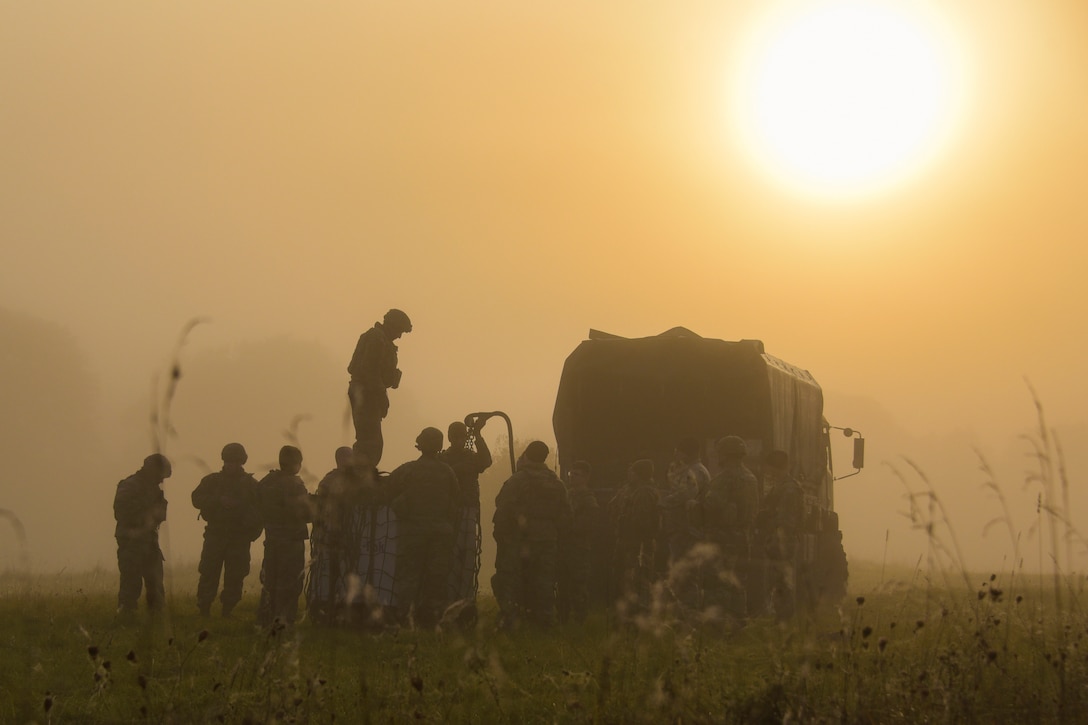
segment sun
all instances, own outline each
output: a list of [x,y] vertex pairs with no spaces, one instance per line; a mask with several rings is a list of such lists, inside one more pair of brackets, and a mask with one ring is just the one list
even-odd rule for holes
[[739,63],[740,72],[731,106],[742,145],[763,170],[787,186],[817,196],[854,198],[879,193],[917,174],[940,153],[956,123],[963,97],[963,67],[947,27],[919,0],[814,0],[810,2],[785,2],[769,10],[750,36]]

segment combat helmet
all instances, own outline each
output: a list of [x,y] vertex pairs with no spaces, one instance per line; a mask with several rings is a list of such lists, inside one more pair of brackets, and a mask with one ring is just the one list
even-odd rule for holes
[[733,435],[722,437],[717,443],[716,448],[718,455],[726,457],[743,457],[747,455],[747,447],[743,438]]
[[440,451],[442,448],[444,438],[442,432],[438,428],[432,427],[425,427],[416,438],[416,446],[422,453],[434,453]]
[[412,324],[410,319],[406,313],[399,309],[393,308],[388,311],[384,316],[383,321],[383,326],[391,328],[395,328],[406,333],[412,331]]
[[248,455],[243,445],[235,441],[224,446],[221,453],[221,458],[224,463],[231,464],[244,465],[248,459]]

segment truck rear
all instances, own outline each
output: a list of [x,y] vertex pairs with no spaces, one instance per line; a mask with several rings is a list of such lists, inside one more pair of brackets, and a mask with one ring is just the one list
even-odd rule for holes
[[823,415],[823,391],[809,372],[768,354],[759,340],[726,341],[702,337],[683,328],[674,328],[655,337],[625,338],[594,331],[566,358],[552,417],[561,471],[566,472],[574,461],[583,460],[592,464],[594,485],[603,504],[622,483],[630,462],[648,457],[662,478],[679,440],[690,437],[699,441],[703,459],[713,476],[718,466],[713,454],[715,442],[726,435],[741,436],[748,446],[746,465],[760,478],[765,454],[778,449],[789,454],[791,473],[805,491],[805,511],[799,552],[813,598],[837,601],[845,594],[846,561],[834,503],[834,487],[829,426]]

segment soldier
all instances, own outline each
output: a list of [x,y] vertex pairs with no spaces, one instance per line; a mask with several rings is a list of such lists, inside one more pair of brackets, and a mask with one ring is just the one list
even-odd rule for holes
[[666,544],[670,566],[685,555],[695,542],[695,536],[689,526],[687,513],[689,502],[696,501],[710,481],[709,471],[699,458],[699,442],[694,438],[685,438],[677,443],[673,460],[666,474],[667,487],[660,499],[661,515],[661,540]]
[[708,603],[719,606],[738,621],[747,617],[747,599],[745,589],[752,537],[758,511],[758,481],[743,462],[748,450],[743,439],[737,436],[727,436],[717,441],[716,450],[721,471],[709,482],[702,504],[706,540],[718,546],[719,555],[712,563],[704,581]]
[[277,621],[289,625],[295,623],[305,561],[305,542],[308,537],[307,525],[312,519],[312,510],[306,486],[298,475],[303,459],[301,451],[293,446],[282,446],[279,455],[280,469],[270,471],[258,484],[257,494],[264,527],[264,558],[261,574],[262,590],[257,622],[267,625]]
[[401,335],[412,331],[411,321],[402,310],[390,309],[382,320],[361,335],[348,368],[350,379],[348,394],[356,435],[354,448],[358,462],[377,468],[382,455],[383,445],[381,422],[387,415],[389,407],[388,388],[398,389],[401,379],[401,372],[398,368],[397,348],[394,343]]
[[665,546],[668,563],[667,580],[673,595],[681,606],[690,609],[698,604],[697,574],[692,566],[677,565],[688,553],[697,540],[697,533],[692,527],[689,518],[689,509],[705,491],[711,476],[699,457],[700,449],[698,440],[690,436],[679,441],[675,447],[674,458],[666,474],[667,486],[660,499],[661,515],[661,533],[658,540]]
[[591,465],[585,461],[576,461],[568,472],[567,492],[571,507],[571,517],[569,526],[559,533],[556,608],[559,622],[571,620],[577,623],[583,622],[588,612],[589,589],[593,559],[592,542],[601,525],[601,508],[594,493],[589,485],[591,478]]
[[626,481],[608,505],[615,541],[614,566],[618,581],[617,588],[627,613],[644,609],[649,605],[650,587],[654,577],[655,541],[658,535],[660,522],[658,492],[654,484],[654,465],[651,459],[639,459],[628,467]]
[[553,625],[558,531],[568,525],[570,507],[563,484],[545,463],[550,450],[543,441],[533,441],[526,447],[517,464],[517,471],[503,485],[496,499],[496,509],[493,519],[496,544],[496,570],[492,580],[492,588],[500,609],[500,629],[515,628],[524,616],[543,627]]
[[116,522],[115,535],[118,546],[118,564],[120,579],[118,598],[118,611],[128,616],[136,612],[141,589],[146,589],[147,608],[153,612],[161,610],[165,602],[163,574],[163,557],[158,541],[158,527],[166,520],[167,504],[161,485],[172,473],[171,464],[165,456],[156,453],[145,458],[140,470],[118,483],[113,505]]
[[457,475],[450,466],[438,459],[444,436],[438,428],[427,427],[417,436],[416,447],[420,452],[419,458],[399,466],[390,474],[388,485],[392,501],[391,506],[397,518],[396,602],[402,616],[422,627],[433,627],[445,605],[446,585],[455,522],[457,517],[458,487]]
[[767,560],[767,582],[770,588],[770,601],[776,617],[783,621],[792,617],[796,608],[796,598],[798,581],[802,574],[798,558],[799,541],[804,515],[804,493],[802,487],[789,473],[789,455],[783,450],[773,450],[767,457],[764,479],[765,493],[759,515],[759,536],[762,552]]
[[310,607],[328,619],[336,620],[349,593],[348,576],[358,573],[366,508],[374,499],[374,485],[370,472],[355,466],[352,448],[345,446],[337,449],[334,454],[336,467],[325,475],[319,483],[313,500],[314,510],[314,521],[311,539],[311,557],[312,565],[309,590],[307,596]]
[[319,540],[329,542],[335,539],[340,526],[340,513],[348,493],[353,487],[353,476],[355,472],[353,451],[351,447],[341,446],[334,453],[335,467],[327,473],[320,481],[313,497],[314,513],[313,529],[311,539],[312,545],[316,545]]
[[257,481],[243,467],[249,457],[241,443],[229,443],[221,450],[222,470],[205,476],[191,495],[192,503],[206,523],[199,569],[200,576],[196,596],[198,608],[202,616],[208,616],[219,586],[220,574],[224,575],[221,597],[222,615],[227,618],[241,599],[244,579],[250,570],[250,544],[260,536],[262,524],[257,502]]
[[454,531],[454,539],[447,586],[447,597],[449,601],[474,600],[476,595],[476,575],[479,569],[479,544],[480,502],[479,475],[492,465],[492,457],[485,440],[479,434],[486,421],[482,416],[475,420],[471,437],[467,424],[457,421],[448,426],[449,447],[440,453],[439,458],[453,469],[457,476],[459,485],[458,506],[458,517]]

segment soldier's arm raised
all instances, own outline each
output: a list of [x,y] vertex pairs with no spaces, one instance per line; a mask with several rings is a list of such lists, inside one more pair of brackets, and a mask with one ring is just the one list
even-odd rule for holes
[[477,467],[480,473],[481,473],[491,466],[493,462],[492,456],[488,446],[484,438],[478,434],[475,439],[476,449],[476,455]]

